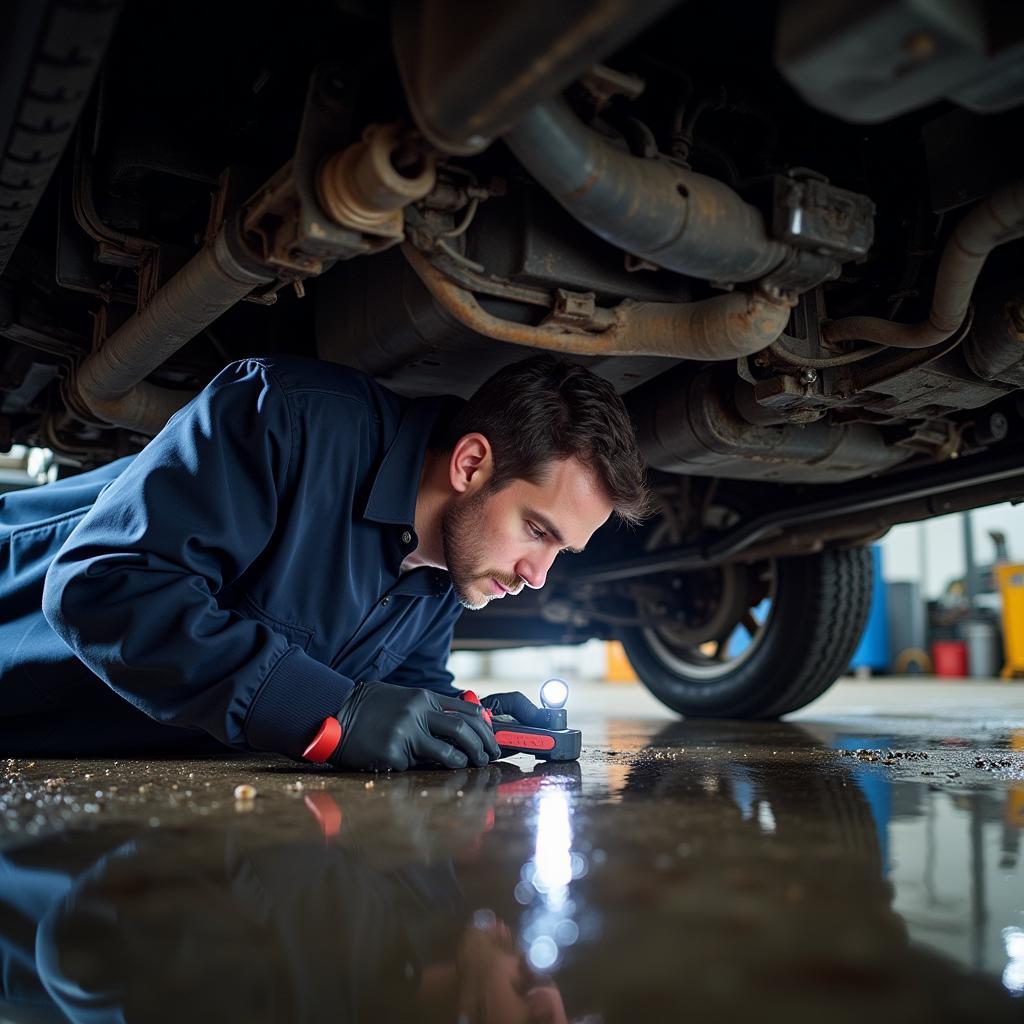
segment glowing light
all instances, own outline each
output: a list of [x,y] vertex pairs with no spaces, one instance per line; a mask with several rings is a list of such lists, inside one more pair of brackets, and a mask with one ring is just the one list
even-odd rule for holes
[[1006,965],[1002,975],[1002,981],[1003,985],[1012,995],[1019,996],[1024,995],[1024,962],[1018,961],[1012,961]]
[[524,905],[528,905],[533,902],[536,892],[532,885],[526,881],[520,881],[515,887],[513,895],[517,903]]
[[1015,996],[1024,996],[1024,930],[1016,927],[1008,927],[1001,930],[1008,961],[1002,975],[1002,983],[1009,993]]
[[554,939],[547,935],[539,937],[532,942],[529,948],[528,957],[532,966],[538,970],[545,970],[553,966],[558,958],[558,947]]
[[555,709],[563,707],[567,702],[569,691],[567,683],[560,678],[554,677],[542,682],[540,689],[540,700],[544,707]]

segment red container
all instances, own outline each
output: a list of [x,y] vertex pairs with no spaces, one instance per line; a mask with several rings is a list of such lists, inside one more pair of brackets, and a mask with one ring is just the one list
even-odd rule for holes
[[932,651],[935,673],[941,677],[964,677],[968,675],[968,651],[966,641],[935,641],[932,646]]

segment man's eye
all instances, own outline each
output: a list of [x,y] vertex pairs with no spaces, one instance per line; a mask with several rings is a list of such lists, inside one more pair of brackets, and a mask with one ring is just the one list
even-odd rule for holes
[[542,539],[545,535],[544,531],[540,530],[532,523],[528,523],[528,528],[530,532],[535,539]]

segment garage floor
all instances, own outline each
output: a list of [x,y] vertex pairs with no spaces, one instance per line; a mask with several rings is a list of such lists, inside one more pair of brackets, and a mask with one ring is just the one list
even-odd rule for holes
[[119,1008],[129,1021],[542,1021],[808,1020],[993,1021],[1024,1020],[1024,684],[846,681],[786,723],[679,722],[636,686],[579,685],[570,703],[570,723],[585,730],[581,762],[545,769],[526,757],[474,772],[335,777],[267,759],[179,761],[6,761],[0,800],[0,1021],[111,1021]]

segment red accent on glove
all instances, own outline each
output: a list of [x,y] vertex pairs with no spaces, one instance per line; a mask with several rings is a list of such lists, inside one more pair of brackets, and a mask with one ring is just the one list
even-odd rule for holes
[[[470,703],[482,706],[479,698],[473,690],[466,690],[462,692],[462,699]],[[493,726],[492,715],[490,710],[483,708],[483,716],[489,727]]]
[[303,753],[303,758],[315,763],[326,763],[338,748],[342,737],[342,726],[336,717],[329,717],[324,719],[315,737]]

